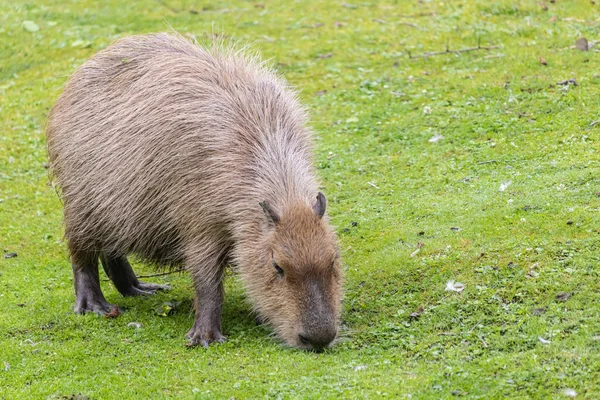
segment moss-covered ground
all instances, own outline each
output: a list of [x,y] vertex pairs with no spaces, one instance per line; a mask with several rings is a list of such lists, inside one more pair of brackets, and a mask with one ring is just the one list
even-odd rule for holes
[[[176,1],[4,0],[0,6],[0,399],[50,398],[308,398],[524,398],[600,398],[600,158],[600,75],[598,50],[600,6],[589,1],[292,1]],[[107,299],[127,309],[118,319],[74,315],[72,276],[62,235],[61,204],[47,178],[44,131],[45,117],[70,74],[88,57],[122,36],[172,29],[209,44],[212,34],[224,34],[256,50],[300,90],[317,134],[317,167],[329,200],[329,212],[339,234],[346,272],[342,341],[321,355],[283,348],[265,327],[257,326],[234,275],[228,279],[224,326],[229,342],[208,348],[185,348],[184,336],[192,323],[190,279],[177,273],[148,279],[172,285],[173,290],[148,298],[122,298],[108,280],[102,283]],[[424,53],[480,46],[488,49],[423,57]],[[573,48],[579,37],[586,37],[592,47],[588,52]],[[465,284],[461,292],[445,290],[449,280]],[[152,270],[137,261],[134,268],[144,275]],[[172,313],[165,313],[167,303],[179,305]],[[577,84],[558,84],[574,78]]]

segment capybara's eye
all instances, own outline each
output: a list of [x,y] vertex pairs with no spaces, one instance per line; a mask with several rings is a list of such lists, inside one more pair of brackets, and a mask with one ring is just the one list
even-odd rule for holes
[[281,276],[285,275],[284,274],[284,270],[274,261],[273,260],[273,265],[274,267]]

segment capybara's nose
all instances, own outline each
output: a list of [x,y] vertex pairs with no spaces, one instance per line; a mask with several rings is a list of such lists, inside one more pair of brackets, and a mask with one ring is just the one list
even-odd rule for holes
[[336,338],[337,332],[335,329],[325,329],[318,332],[309,333],[309,331],[299,335],[299,340],[303,345],[308,346],[314,350],[321,351],[325,348]]

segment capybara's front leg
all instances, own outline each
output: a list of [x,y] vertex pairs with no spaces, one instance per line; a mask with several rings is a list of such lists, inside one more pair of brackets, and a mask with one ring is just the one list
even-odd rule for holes
[[190,341],[185,345],[190,346],[202,345],[207,348],[211,342],[223,342],[227,339],[221,334],[221,323],[222,309],[224,297],[223,281],[223,275],[220,273],[217,279],[206,281],[195,281],[196,296],[195,301],[195,321],[193,327],[188,333],[186,337]]

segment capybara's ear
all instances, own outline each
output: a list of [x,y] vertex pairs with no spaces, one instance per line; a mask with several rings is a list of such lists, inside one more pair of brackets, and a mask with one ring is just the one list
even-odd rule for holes
[[269,203],[265,200],[265,201],[259,203],[265,213],[265,214],[272,223],[276,224],[279,222],[280,218],[276,211],[271,207]]
[[325,212],[326,206],[326,199],[323,193],[322,192],[318,192],[317,197],[317,199],[315,203],[312,207],[315,214],[321,218],[322,218]]

